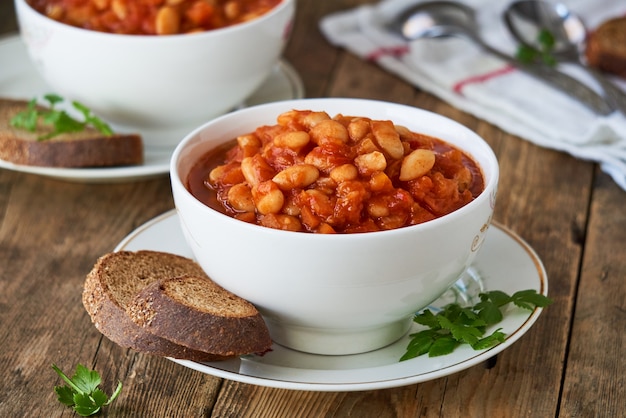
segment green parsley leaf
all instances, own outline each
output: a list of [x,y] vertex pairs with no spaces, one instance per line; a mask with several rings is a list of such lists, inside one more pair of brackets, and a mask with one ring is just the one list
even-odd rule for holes
[[110,126],[93,114],[93,112],[87,107],[81,103],[73,100],[72,104],[78,111],[82,113],[86,123],[90,124],[103,133],[107,135],[112,135],[113,132]]
[[419,324],[424,325],[432,329],[436,329],[440,328],[439,323],[437,319],[433,313],[429,310],[424,310],[421,314],[417,314],[414,318],[414,322]]
[[520,45],[517,50],[515,56],[519,61],[525,64],[529,64],[536,61],[538,54],[537,50],[528,46],[524,45]]
[[450,331],[451,334],[456,341],[473,345],[482,337],[483,333],[478,327],[458,320],[453,322],[443,315],[439,315],[438,320],[442,328]]
[[52,93],[47,93],[49,94],[44,95],[44,99],[46,99],[50,104],[52,108],[58,103],[59,103],[63,102],[63,98],[60,96],[56,94]]
[[442,336],[434,341],[429,351],[429,357],[433,357],[445,355],[452,353],[456,347],[458,347],[460,344],[456,339],[451,336]]
[[400,360],[403,360],[420,356],[429,352],[433,344],[439,335],[435,331],[429,330],[425,330],[411,335],[411,340],[407,348],[407,351],[404,355]]
[[542,51],[547,52],[553,50],[556,44],[556,40],[553,34],[549,30],[545,29],[540,30],[539,35],[538,33],[537,39],[540,45],[541,45]]
[[[507,294],[501,291],[496,290],[494,291],[490,291],[486,293],[479,295],[481,301],[490,301],[498,307],[503,306],[507,304],[511,301],[511,297]],[[530,290],[533,292],[535,290]]]
[[74,402],[73,408],[75,412],[82,416],[88,416],[93,415],[100,411],[101,407],[96,401],[91,399],[89,395],[80,393],[75,393],[73,398]]
[[110,404],[120,394],[123,384],[119,381],[116,389],[110,398],[98,387],[101,382],[101,378],[98,372],[90,370],[81,364],[77,365],[76,370],[72,378],[67,377],[54,363],[52,367],[59,376],[64,380],[67,385],[63,386],[56,386],[54,389],[57,395],[59,402],[74,409],[80,416],[90,416],[100,411],[102,407]]
[[552,67],[557,66],[558,62],[551,53],[542,53],[541,56],[541,60],[548,66]]
[[39,121],[43,124],[53,128],[50,133],[37,137],[40,141],[49,139],[64,133],[81,132],[88,126],[92,126],[105,135],[112,135],[113,131],[109,125],[93,114],[90,109],[78,102],[74,101],[72,105],[76,110],[82,114],[84,120],[80,121],[73,118],[65,111],[56,109],[56,105],[63,102],[63,98],[55,94],[47,94],[43,97],[49,104],[48,109],[38,109],[36,99],[32,99],[29,103],[27,109],[15,115],[10,121],[10,125],[17,128],[35,132]]
[[410,340],[405,353],[399,360],[403,361],[427,354],[431,357],[449,354],[462,344],[469,344],[475,351],[490,348],[505,341],[506,337],[500,328],[485,336],[488,326],[501,322],[504,316],[502,309],[511,303],[521,308],[532,310],[538,307],[546,307],[552,303],[551,299],[538,293],[533,289],[516,292],[511,296],[501,291],[491,291],[479,294],[480,302],[470,307],[465,307],[455,303],[448,304],[435,315],[430,309],[426,309],[414,316],[413,321],[428,328],[408,336]]
[[553,54],[554,49],[556,45],[556,39],[550,31],[544,28],[540,30],[537,36],[537,42],[539,45],[539,49],[537,49],[527,45],[520,45],[517,50],[515,56],[521,63],[529,64],[540,61],[549,66],[554,66],[558,63]]
[[28,104],[27,110],[20,112],[11,119],[10,122],[11,126],[18,128],[27,130],[31,132],[34,132],[37,126],[37,121],[38,115],[36,109],[36,99],[31,99]]
[[84,365],[78,364],[76,368],[75,374],[71,380],[76,386],[81,393],[92,393],[98,387],[101,382],[100,375],[95,371],[91,371],[86,367]]
[[58,386],[54,388],[57,394],[58,400],[65,405],[70,407],[74,405],[74,398],[73,400],[74,393],[72,389],[70,387],[66,386]]
[[504,342],[507,336],[498,329],[488,336],[481,339],[471,345],[474,350],[480,350],[490,348]]
[[482,318],[486,325],[492,325],[498,323],[503,319],[503,315],[499,307],[502,306],[492,302],[488,300],[484,300],[476,304],[474,308],[478,310],[478,314],[480,318]]
[[511,298],[512,302],[517,306],[525,309],[532,310],[536,307],[545,307],[551,304],[552,302],[549,298],[543,295],[539,294],[533,290],[522,290],[524,291],[519,291],[513,294]]

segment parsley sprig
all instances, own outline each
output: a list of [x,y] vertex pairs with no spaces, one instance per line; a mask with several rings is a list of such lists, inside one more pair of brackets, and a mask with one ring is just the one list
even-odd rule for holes
[[16,114],[10,121],[11,126],[32,132],[36,131],[40,119],[44,124],[52,127],[52,131],[37,138],[41,141],[46,140],[64,133],[78,132],[82,131],[89,125],[106,135],[112,135],[113,131],[110,126],[99,118],[87,107],[76,101],[72,101],[72,106],[84,117],[83,121],[76,120],[65,111],[57,109],[55,106],[65,100],[57,94],[48,94],[43,97],[49,104],[49,108],[43,109],[37,106],[37,99],[33,99],[29,101],[27,109]]
[[552,67],[556,65],[557,61],[553,54],[554,49],[556,42],[554,35],[548,29],[541,29],[537,36],[537,41],[540,47],[541,48],[537,49],[527,45],[520,45],[517,50],[516,54],[516,58],[523,63],[528,64],[535,62],[542,62],[547,65]]
[[117,387],[110,398],[98,387],[101,382],[101,378],[97,371],[91,371],[86,367],[80,364],[77,365],[75,373],[72,378],[68,378],[54,363],[52,367],[55,371],[67,384],[63,386],[56,386],[54,389],[60,402],[74,409],[76,413],[82,416],[89,416],[95,414],[100,411],[103,406],[107,406],[118,396],[122,389],[122,383],[119,381]]
[[429,308],[415,315],[413,321],[428,328],[427,329],[410,335],[410,340],[406,352],[399,360],[403,361],[427,354],[432,357],[449,354],[462,344],[469,344],[473,349],[478,350],[489,348],[504,342],[506,335],[498,328],[490,334],[485,336],[488,327],[501,322],[503,318],[502,308],[511,303],[521,308],[531,310],[537,307],[545,307],[552,303],[551,299],[531,289],[516,292],[511,296],[501,291],[490,291],[479,295],[480,301],[473,306],[465,307],[455,303],[447,304],[442,310],[435,314]]

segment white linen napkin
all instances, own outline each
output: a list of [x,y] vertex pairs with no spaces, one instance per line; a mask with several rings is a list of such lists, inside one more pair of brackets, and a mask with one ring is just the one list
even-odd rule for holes
[[[503,61],[485,52],[466,39],[456,38],[423,39],[407,42],[385,28],[386,23],[408,5],[425,0],[384,0],[379,3],[367,5],[327,16],[320,21],[320,29],[330,43],[347,49],[365,60],[371,60],[387,70],[403,78],[414,85],[439,97],[456,107],[496,125],[504,130],[541,146],[566,152],[578,158],[598,162],[603,170],[611,176],[622,189],[626,190],[626,117],[617,111],[608,116],[599,116],[565,94],[512,67]],[[510,0],[467,0],[462,2],[476,9],[481,36],[487,43],[503,52],[514,55],[517,45],[507,30],[501,16]],[[588,26],[593,28],[607,18],[626,14],[626,3],[612,0],[562,0],[570,9],[582,16]],[[597,84],[583,71],[571,65],[561,65],[562,69],[597,90]],[[625,89],[626,82],[615,79]]]

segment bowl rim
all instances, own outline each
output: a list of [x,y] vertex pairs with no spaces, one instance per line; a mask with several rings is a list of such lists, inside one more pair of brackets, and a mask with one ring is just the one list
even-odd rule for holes
[[95,38],[101,38],[113,40],[121,39],[125,42],[129,42],[129,38],[133,40],[132,42],[155,42],[155,39],[162,43],[169,42],[183,42],[183,40],[209,38],[227,36],[231,33],[244,31],[249,28],[259,25],[275,16],[279,14],[285,9],[291,7],[295,7],[296,0],[283,0],[272,9],[264,14],[254,19],[229,26],[198,32],[167,35],[129,34],[120,34],[93,30],[70,25],[50,18],[40,13],[32,7],[27,0],[15,0],[16,8],[16,12],[19,20],[20,13],[27,13],[30,18],[34,19],[41,24],[49,25],[58,30],[66,31],[70,33],[75,32],[83,37],[87,36]]
[[[417,230],[427,230],[438,227],[465,215],[466,212],[472,211],[474,207],[483,204],[486,199],[492,210],[499,180],[499,166],[497,158],[491,146],[478,134],[455,120],[434,112],[413,106],[380,100],[334,97],[332,98],[314,98],[294,99],[262,104],[234,111],[211,120],[198,127],[184,137],[179,143],[172,154],[170,161],[170,182],[176,200],[176,190],[180,191],[186,200],[200,210],[227,223],[240,230],[250,229],[269,236],[284,236],[284,234],[296,239],[347,240],[365,236],[389,236],[405,234]],[[229,216],[206,205],[196,198],[185,186],[179,174],[179,160],[187,145],[203,131],[218,123],[243,116],[247,113],[255,112],[267,108],[286,106],[293,104],[310,104],[320,107],[329,100],[335,102],[371,104],[377,106],[389,106],[430,115],[453,125],[469,134],[480,143],[481,153],[485,154],[485,158],[491,165],[491,175],[484,184],[483,192],[468,204],[448,214],[423,223],[388,230],[358,233],[332,234],[319,234],[279,230],[241,221]],[[465,148],[452,144],[475,159],[477,158]],[[479,164],[480,169],[485,179],[484,168]],[[178,202],[176,206],[178,211]]]

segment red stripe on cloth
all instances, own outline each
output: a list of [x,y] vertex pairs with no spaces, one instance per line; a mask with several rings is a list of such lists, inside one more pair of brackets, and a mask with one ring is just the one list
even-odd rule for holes
[[388,47],[382,47],[373,51],[365,57],[370,61],[376,61],[384,56],[389,56],[400,57],[410,51],[408,45],[400,45],[402,46]]
[[455,83],[453,87],[453,91],[458,94],[462,94],[462,91],[464,87],[470,84],[482,83],[499,76],[501,76],[511,72],[516,69],[512,65],[508,65],[504,67],[487,73],[486,73],[466,78]]

